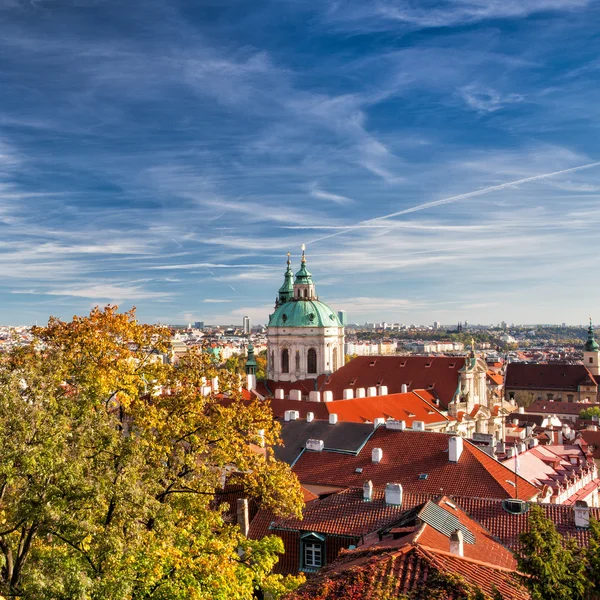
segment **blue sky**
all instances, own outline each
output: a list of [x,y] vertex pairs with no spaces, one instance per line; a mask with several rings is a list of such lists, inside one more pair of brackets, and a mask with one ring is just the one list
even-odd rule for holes
[[192,1],[0,0],[0,226],[1,322],[11,325],[45,321],[51,314],[67,318],[108,302],[135,307],[146,322],[241,322],[243,314],[264,323],[282,279],[288,249],[297,268],[303,241],[321,299],[348,312],[350,321],[450,322],[584,322],[590,312],[600,322],[598,259],[600,232],[600,73],[600,2],[593,0],[201,0]]

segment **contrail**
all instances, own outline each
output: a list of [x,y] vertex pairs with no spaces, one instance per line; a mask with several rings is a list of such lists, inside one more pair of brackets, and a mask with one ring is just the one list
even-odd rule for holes
[[382,216],[362,221],[353,226],[349,226],[344,230],[315,239],[308,243],[314,243],[328,239],[359,228],[366,224],[399,216],[423,210],[433,207],[451,203],[461,200],[478,196],[521,184],[544,179],[564,174],[600,166],[600,162],[595,162],[558,171],[538,175],[497,185],[474,191],[422,204]]

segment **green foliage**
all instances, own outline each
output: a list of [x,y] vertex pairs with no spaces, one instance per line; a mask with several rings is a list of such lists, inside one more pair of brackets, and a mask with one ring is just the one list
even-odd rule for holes
[[[280,436],[267,404],[240,402],[238,374],[217,367],[206,352],[189,351],[176,366],[162,363],[161,353],[168,351],[170,336],[165,328],[138,324],[133,310],[121,314],[112,306],[66,323],[52,318],[46,328],[35,328],[36,343],[0,357],[0,552],[0,594],[26,599],[154,600],[251,600],[257,586],[270,590],[275,597],[298,583],[269,573],[283,547],[278,537],[249,542],[227,518],[215,494],[227,474],[229,481],[244,485],[247,495],[283,514],[299,514],[303,504],[299,484],[287,466],[251,448],[258,443],[273,444]],[[215,398],[198,393],[204,382],[216,376],[233,401],[226,407]]]
[[530,530],[520,534],[521,547],[517,555],[519,571],[524,574],[521,581],[529,591],[533,600],[578,600],[586,598],[588,585],[586,580],[584,554],[572,539],[565,541],[557,531],[552,521],[546,518],[543,511],[540,507],[532,505],[529,515]]
[[256,376],[257,380],[262,380],[266,379],[267,365],[267,352],[268,351],[264,350],[255,355],[255,358],[257,363],[257,367]]
[[596,406],[593,406],[588,408],[584,409],[580,412],[580,418],[584,420],[591,420],[593,416],[600,417],[600,407]]

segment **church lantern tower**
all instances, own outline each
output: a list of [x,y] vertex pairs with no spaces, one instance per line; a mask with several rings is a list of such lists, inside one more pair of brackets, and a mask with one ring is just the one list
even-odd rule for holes
[[247,348],[247,359],[245,365],[245,370],[247,378],[247,389],[252,390],[256,388],[256,378],[257,364],[254,353],[254,346],[250,343]]
[[331,373],[344,365],[344,328],[335,311],[318,298],[312,276],[308,270],[304,246],[303,245],[300,268],[293,279],[289,254],[283,284],[279,291],[274,313],[270,316],[267,330],[268,354],[267,379],[274,381],[294,381],[308,379],[316,379],[319,375]]
[[591,317],[588,330],[588,338],[584,347],[584,364],[593,375],[596,376],[600,375],[600,347],[595,339],[594,330]]

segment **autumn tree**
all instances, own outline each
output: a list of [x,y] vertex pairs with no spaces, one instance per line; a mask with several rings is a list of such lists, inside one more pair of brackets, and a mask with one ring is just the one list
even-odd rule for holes
[[596,406],[594,406],[581,410],[579,415],[582,420],[591,420],[594,416],[596,417],[600,417],[600,407]]
[[[270,573],[283,547],[279,538],[269,537],[256,542],[245,538],[235,524],[228,523],[217,496],[225,480],[243,486],[245,494],[281,514],[299,515],[302,504],[299,484],[286,465],[255,449],[277,443],[280,432],[265,403],[241,403],[239,375],[217,367],[202,351],[191,351],[174,366],[162,361],[162,354],[169,350],[170,334],[165,328],[138,323],[133,310],[120,314],[114,306],[66,322],[52,318],[47,327],[34,329],[35,342],[0,357],[0,594],[27,599],[251,599],[257,586],[275,596],[295,583]],[[220,388],[231,400],[220,403],[204,384],[217,376]]]

